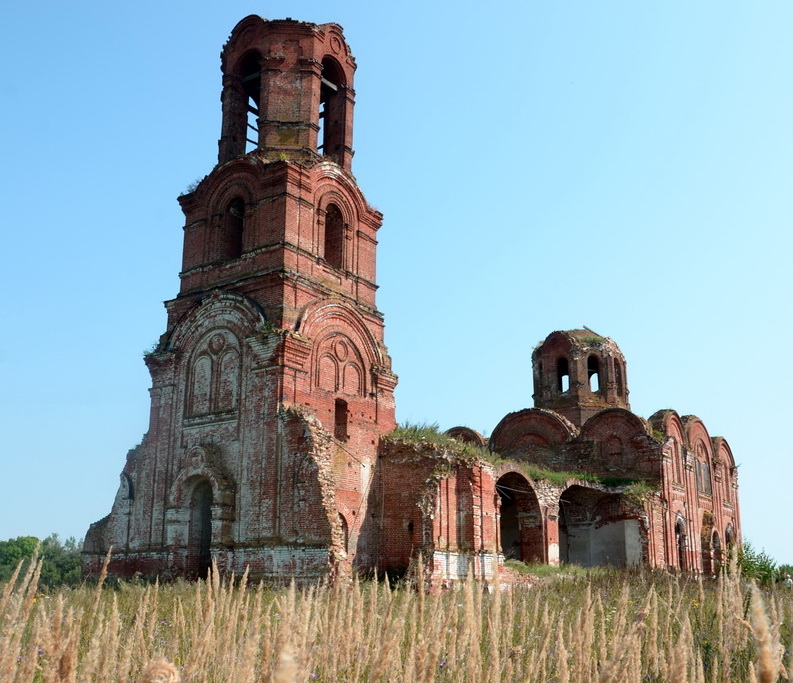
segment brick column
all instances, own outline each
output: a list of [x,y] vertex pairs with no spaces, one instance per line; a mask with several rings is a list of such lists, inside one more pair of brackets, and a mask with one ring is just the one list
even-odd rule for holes
[[543,524],[544,532],[545,560],[549,565],[558,566],[560,562],[559,535],[559,505],[547,506],[543,508]]

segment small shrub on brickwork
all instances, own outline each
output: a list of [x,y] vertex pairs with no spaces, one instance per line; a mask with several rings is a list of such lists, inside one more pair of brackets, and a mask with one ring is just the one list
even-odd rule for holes
[[196,178],[193,182],[189,183],[184,192],[179,196],[185,196],[193,193],[197,189],[201,182],[202,182],[203,178]]

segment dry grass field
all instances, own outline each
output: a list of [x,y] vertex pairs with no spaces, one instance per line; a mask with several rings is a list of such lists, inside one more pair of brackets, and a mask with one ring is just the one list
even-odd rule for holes
[[793,591],[782,588],[758,590],[733,574],[705,582],[654,573],[603,571],[544,577],[535,586],[487,591],[471,581],[454,590],[426,595],[411,588],[372,581],[299,589],[248,585],[246,578],[162,585],[127,583],[66,589],[44,594],[38,588],[35,564],[29,570],[3,586],[0,598],[0,682],[7,683],[72,681],[82,683],[116,681],[238,683],[305,681],[451,681],[626,682],[783,681],[793,677],[790,636],[793,625]]

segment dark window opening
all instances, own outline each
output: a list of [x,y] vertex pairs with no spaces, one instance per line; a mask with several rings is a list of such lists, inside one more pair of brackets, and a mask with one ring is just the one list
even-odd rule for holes
[[234,199],[229,203],[225,212],[222,218],[222,232],[220,250],[220,254],[221,260],[226,261],[238,258],[242,252],[242,248],[244,227],[245,205],[244,200],[238,197]]
[[246,153],[259,147],[259,126],[258,121],[259,117],[261,82],[260,58],[258,53],[251,52],[243,60],[241,70],[241,80],[246,99],[245,103],[246,111],[246,145],[245,149]]
[[599,359],[595,356],[590,356],[587,362],[587,366],[589,385],[590,391],[593,393],[598,392],[600,388],[599,381]]
[[318,121],[319,127],[317,147],[318,152],[333,159],[336,163],[341,163],[343,143],[344,111],[345,106],[342,88],[344,84],[343,73],[337,62],[328,56],[322,60],[322,66],[320,96],[320,105]]
[[342,399],[336,399],[335,404],[334,436],[338,440],[347,440],[348,436],[348,407],[347,402]]
[[563,393],[568,391],[570,387],[569,365],[567,358],[560,358],[557,363],[557,390]]
[[685,528],[683,522],[679,519],[675,526],[675,530],[676,544],[678,556],[678,566],[681,570],[685,570],[687,568],[686,557],[686,537]]
[[327,208],[325,216],[324,243],[324,258],[333,268],[341,269],[343,264],[344,226],[343,217],[338,207],[331,203]]

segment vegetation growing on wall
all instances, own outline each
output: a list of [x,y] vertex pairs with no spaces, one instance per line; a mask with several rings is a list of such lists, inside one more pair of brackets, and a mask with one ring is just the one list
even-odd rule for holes
[[[402,441],[419,444],[424,443],[434,445],[458,455],[466,461],[483,460],[494,465],[508,461],[489,449],[469,443],[459,441],[440,431],[438,423],[413,423],[407,422],[400,425],[385,438],[395,441]],[[571,478],[595,483],[610,487],[627,486],[635,500],[644,499],[651,492],[657,490],[648,483],[632,479],[601,477],[588,473],[550,470],[531,463],[520,461],[518,466],[527,476],[536,481],[546,481],[563,487]]]

